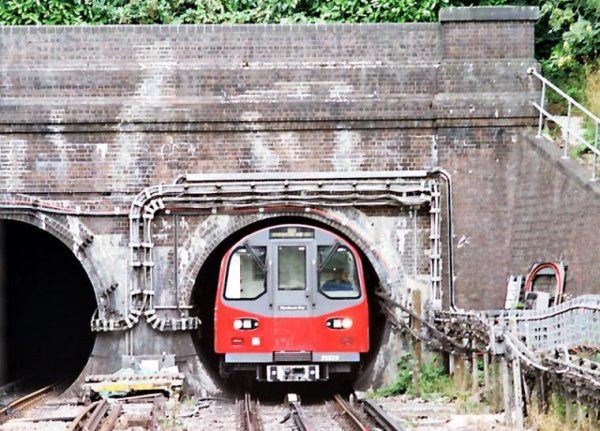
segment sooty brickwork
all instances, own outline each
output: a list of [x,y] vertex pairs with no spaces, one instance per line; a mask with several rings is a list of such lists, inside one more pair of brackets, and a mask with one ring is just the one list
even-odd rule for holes
[[440,146],[453,149],[441,157],[442,166],[451,166],[455,189],[456,214],[454,219],[457,303],[462,307],[486,309],[503,307],[506,291],[505,283],[508,274],[526,274],[534,263],[559,260],[568,265],[566,293],[568,297],[600,292],[600,271],[595,264],[600,249],[597,236],[586,233],[590,226],[600,223],[600,189],[597,184],[589,181],[590,172],[571,160],[562,160],[559,147],[544,139],[536,139],[532,133],[523,137],[521,130],[513,128],[499,128],[490,136],[482,129],[440,130],[439,136]]
[[[134,197],[148,186],[171,183],[185,173],[332,172],[447,169],[453,177],[457,289],[457,302],[462,307],[488,308],[501,305],[506,276],[527,267],[532,259],[554,257],[560,248],[538,253],[545,245],[527,246],[533,210],[519,199],[530,183],[523,178],[526,162],[535,167],[543,161],[523,137],[537,119],[530,103],[539,90],[525,72],[533,65],[533,27],[537,10],[530,8],[460,8],[443,10],[437,24],[232,25],[209,26],[0,27],[0,186],[2,190],[2,217],[16,218],[62,235],[90,276],[100,308],[111,318],[124,318],[130,291],[129,209]],[[177,217],[159,212],[153,223],[155,304],[166,306],[160,313],[171,318],[189,314],[188,306],[210,310],[212,299],[201,292],[214,281],[214,273],[204,270],[204,264],[218,266],[217,254],[249,226],[290,219],[331,226],[362,247],[375,277],[399,280],[403,295],[417,288],[428,293],[431,224],[428,205],[415,208],[370,210],[365,208],[323,210],[322,215],[283,212],[213,214],[200,212]],[[120,366],[120,355],[174,353],[192,388],[217,389],[196,333],[159,333],[141,322],[130,331],[99,333],[87,372],[109,372]],[[403,349],[386,330],[381,341],[381,352],[370,361],[371,383],[393,378],[393,357]],[[570,242],[563,253],[582,266],[592,265],[588,254],[578,253],[580,243]],[[546,213],[563,211],[558,199],[546,199]],[[587,195],[573,192],[569,206],[577,208]],[[569,184],[564,170],[553,174],[557,184]],[[538,174],[530,191],[542,186],[548,177]],[[579,277],[582,291],[591,291],[590,278]],[[52,214],[56,208],[68,209],[67,214]],[[566,228],[556,234],[571,235]]]

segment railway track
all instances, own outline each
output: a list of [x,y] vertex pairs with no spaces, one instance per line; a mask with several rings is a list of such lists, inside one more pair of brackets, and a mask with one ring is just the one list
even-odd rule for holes
[[105,399],[91,403],[82,410],[69,425],[68,431],[112,431],[121,415],[126,411],[128,405],[136,404],[139,405],[153,404],[144,410],[146,418],[142,423],[137,424],[146,429],[156,429],[164,400],[164,397],[160,394],[153,394],[149,395],[135,396],[110,400]]
[[395,419],[390,416],[382,407],[373,400],[368,398],[361,400],[363,411],[373,419],[377,423],[379,427],[385,431],[405,431],[397,424]]
[[[109,412],[111,410],[111,406],[107,400],[101,400],[90,404],[73,420],[69,426],[68,431],[94,431],[99,430],[104,418]],[[120,412],[120,404],[115,402],[115,406],[119,406],[118,408],[114,406],[113,410],[117,412],[116,418],[112,424],[103,424],[102,429],[108,431],[112,430]],[[113,412],[110,416],[114,416]]]
[[[340,430],[341,431],[372,431],[376,429],[386,431],[404,431],[396,423],[396,421],[372,400],[368,399],[361,400],[363,411],[358,411],[352,406],[339,394],[335,394],[332,399],[326,402],[327,409],[324,411],[321,409],[313,407],[309,408],[310,414],[301,404],[297,399],[290,401],[291,415],[295,426],[298,431]],[[329,425],[323,426],[323,421],[333,417],[336,423],[334,426]]]
[[333,410],[337,411],[337,417],[346,431],[369,431],[370,429],[369,423],[353,408],[350,405],[340,394],[334,394],[332,401],[328,402]]
[[240,425],[242,431],[262,431],[263,429],[262,423],[259,412],[259,403],[251,398],[250,393],[245,393],[244,398],[240,403]]
[[12,401],[5,406],[0,408],[0,423],[5,422],[9,416],[13,416],[30,408],[52,395],[60,385],[59,383],[55,383],[34,391],[18,398]]

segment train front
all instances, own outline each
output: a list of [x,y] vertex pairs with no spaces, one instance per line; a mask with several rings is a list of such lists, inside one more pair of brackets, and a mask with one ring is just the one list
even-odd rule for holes
[[369,350],[368,307],[362,266],[359,254],[351,244],[332,232],[316,227],[300,225],[279,225],[255,232],[241,240],[226,253],[221,264],[215,307],[215,351],[221,356],[220,373],[226,378],[236,373],[252,373],[256,380],[273,382],[290,381],[320,381],[329,379],[332,374],[349,374],[359,365],[361,354]]

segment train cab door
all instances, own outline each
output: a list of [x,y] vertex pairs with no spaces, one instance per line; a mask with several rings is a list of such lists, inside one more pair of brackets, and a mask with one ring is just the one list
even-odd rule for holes
[[301,357],[303,351],[308,359],[310,357],[311,343],[313,332],[310,318],[313,314],[313,298],[316,279],[314,268],[316,256],[315,246],[312,240],[289,239],[280,241],[273,241],[271,246],[272,266],[272,309],[274,320],[273,334],[275,356],[284,359],[289,353],[289,357],[299,358],[298,353]]

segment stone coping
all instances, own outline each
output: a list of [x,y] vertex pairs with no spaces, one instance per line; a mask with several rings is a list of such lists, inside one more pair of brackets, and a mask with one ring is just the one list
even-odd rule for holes
[[441,9],[439,13],[439,22],[466,21],[537,21],[539,14],[539,8],[534,6],[490,6],[488,7],[451,7]]

